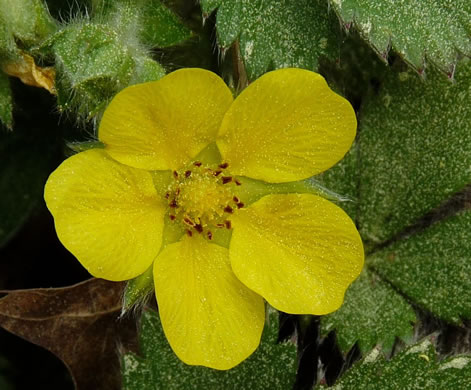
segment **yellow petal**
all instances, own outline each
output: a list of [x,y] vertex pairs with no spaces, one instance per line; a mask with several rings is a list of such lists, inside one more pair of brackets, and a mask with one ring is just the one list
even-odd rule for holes
[[115,96],[105,112],[99,128],[99,139],[106,144],[106,151],[114,158],[120,162],[134,167],[153,170],[178,169],[196,155],[207,145],[215,140],[222,119],[233,99],[230,90],[216,74],[202,69],[183,69],[174,72],[157,81],[131,86],[125,89]]
[[232,220],[234,229],[230,246],[230,257],[233,270],[237,277],[248,287],[261,295],[276,309],[293,314],[326,314],[339,308],[343,301],[345,290],[359,274],[363,265],[364,253],[361,239],[353,223],[343,210],[329,201],[312,194],[291,194],[287,195],[268,195],[250,206],[235,213]]
[[172,348],[178,357],[187,364],[208,366],[217,369],[230,369],[249,356],[258,346],[263,328],[265,316],[263,299],[245,287],[233,274],[229,261],[228,249],[212,244],[197,236],[185,237],[182,241],[167,246],[159,255],[154,264],[154,282],[161,320],[165,334]]
[[54,217],[57,234],[63,244],[93,276],[115,281],[131,279],[142,273],[149,267],[159,251],[162,239],[164,204],[157,195],[150,173],[123,165],[110,158],[103,150],[95,149],[80,153],[65,160],[50,176],[45,187],[45,199],[48,207]]
[[226,114],[222,123],[217,144],[221,151],[224,161],[229,163],[231,173],[271,182],[280,182],[295,181],[307,178],[326,170],[340,160],[350,148],[356,133],[356,119],[354,111],[348,101],[331,91],[322,76],[310,71],[291,68],[269,72],[254,82],[238,96]]

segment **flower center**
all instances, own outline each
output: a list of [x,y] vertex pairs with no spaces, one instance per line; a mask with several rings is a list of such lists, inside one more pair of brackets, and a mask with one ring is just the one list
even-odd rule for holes
[[220,228],[231,229],[231,222],[226,218],[236,210],[243,207],[244,203],[234,194],[235,187],[242,185],[238,180],[229,175],[227,171],[228,164],[224,163],[212,167],[203,165],[200,161],[196,161],[184,169],[173,172],[174,180],[165,196],[167,199],[170,210],[169,215],[170,220],[183,224],[188,235],[192,237],[193,233],[204,234],[209,240],[213,238],[213,230]]

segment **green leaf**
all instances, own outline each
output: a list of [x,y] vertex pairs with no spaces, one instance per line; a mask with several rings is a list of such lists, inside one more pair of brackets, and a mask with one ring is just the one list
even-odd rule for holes
[[56,23],[50,15],[47,8],[42,0],[16,0],[12,2],[9,0],[0,0],[0,15],[8,25],[15,38],[19,40],[25,45],[29,47],[33,45],[38,44],[49,35],[53,33],[57,28]]
[[[471,385],[471,355],[464,355],[451,357],[438,363],[434,345],[426,338],[425,340],[406,349],[389,361],[385,360],[379,350],[375,349],[359,363],[355,365],[331,388],[337,390],[376,390],[421,389],[441,389],[468,390]],[[326,388],[322,386],[317,388]]]
[[452,74],[459,54],[471,55],[471,42],[470,38],[471,30],[471,2],[467,0],[445,1],[439,0],[417,1],[371,0],[330,0],[331,5],[339,16],[345,26],[349,27],[353,23],[363,37],[381,57],[386,58],[390,47],[400,54],[411,66],[420,71],[424,70],[428,62],[435,64],[443,71]]
[[327,2],[319,0],[274,0],[270,1],[256,0],[202,0],[201,4],[204,12],[209,13],[218,5],[217,20],[217,33],[219,45],[227,49],[235,40],[239,39],[241,55],[244,61],[249,79],[254,79],[268,70],[286,67],[299,67],[313,70],[317,70],[321,56],[338,58],[337,22],[334,14],[328,12]]
[[451,83],[437,71],[431,71],[426,82],[411,71],[398,73],[390,72],[379,95],[373,96],[366,102],[361,113],[359,146],[361,155],[358,222],[363,238],[374,243],[381,243],[391,238],[438,206],[456,192],[462,190],[471,180],[471,74],[471,62],[467,59],[458,64],[456,81]]
[[460,324],[462,319],[471,319],[471,313],[471,260],[471,241],[468,236],[471,229],[471,211],[467,211],[433,225],[424,231],[408,238],[394,243],[386,248],[372,255],[369,262],[379,274],[417,304],[439,317],[449,322]]
[[89,23],[69,25],[52,39],[52,48],[55,58],[59,76],[56,85],[58,93],[58,102],[62,109],[73,107],[83,116],[88,117],[92,116],[105,107],[111,98],[115,94],[129,83],[134,69],[134,61],[127,47],[120,42],[118,34],[107,26]]
[[140,340],[143,358],[132,354],[123,355],[123,390],[186,389],[253,389],[288,389],[293,386],[296,370],[296,346],[288,341],[277,345],[278,325],[278,313],[273,310],[269,310],[269,320],[265,328],[259,348],[252,356],[233,369],[226,371],[220,371],[202,367],[188,366],[181,362],[173,353],[165,338],[157,313],[149,310],[143,313]]
[[157,47],[161,48],[175,45],[181,43],[186,40],[191,36],[191,32],[178,18],[172,11],[162,4],[160,0],[154,0],[150,1],[146,0],[143,12],[142,24],[143,28],[141,34],[143,43],[152,47]]
[[379,343],[388,354],[392,349],[396,337],[406,340],[411,340],[413,335],[413,328],[412,324],[416,322],[416,316],[410,305],[389,284],[384,282],[373,273],[365,269],[357,280],[347,290],[344,303],[339,310],[326,316],[321,317],[321,331],[324,336],[332,330],[336,329],[337,342],[341,350],[346,355],[356,342],[363,354],[368,352]]
[[7,75],[0,71],[0,123],[10,129],[12,128],[13,120],[13,116],[12,112],[13,108],[12,99],[12,94],[10,86],[9,79]]

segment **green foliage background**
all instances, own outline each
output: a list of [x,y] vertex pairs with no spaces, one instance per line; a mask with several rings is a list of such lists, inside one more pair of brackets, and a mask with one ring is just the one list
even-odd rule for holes
[[[120,352],[123,389],[245,388],[300,389],[322,388],[353,389],[471,388],[471,292],[471,195],[471,2],[434,0],[401,2],[390,0],[199,0],[136,0],[0,0],[0,246],[5,254],[15,238],[43,206],[42,189],[49,173],[72,151],[65,144],[95,141],[95,131],[105,108],[115,94],[129,85],[162,78],[167,72],[184,67],[204,67],[221,75],[235,93],[265,72],[283,67],[300,67],[322,73],[334,90],[348,98],[356,110],[359,124],[357,142],[343,161],[314,180],[351,200],[339,203],[357,224],[368,252],[364,271],[347,292],[344,305],[336,312],[323,317],[289,316],[271,311],[261,346],[254,356],[226,375],[207,369],[186,367],[174,357],[162,333],[157,315],[150,309],[145,310],[139,326],[140,350]],[[24,64],[25,55],[31,56],[39,68],[51,67],[55,72],[53,96],[22,84],[10,69]],[[0,348],[0,388],[15,389],[6,369],[10,364]],[[0,278],[0,289],[11,288],[7,277]]]

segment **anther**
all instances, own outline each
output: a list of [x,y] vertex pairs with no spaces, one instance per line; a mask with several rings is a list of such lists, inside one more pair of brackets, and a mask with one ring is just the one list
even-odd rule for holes
[[192,237],[192,233],[191,230],[186,230],[187,235],[190,237]]
[[239,209],[244,207],[246,205],[242,202],[238,202],[240,203],[237,203],[237,208]]
[[239,180],[235,179],[234,181],[237,186],[240,186],[242,184]]
[[226,206],[224,209],[224,211],[230,214],[233,213],[233,209],[229,206]]
[[174,221],[176,218],[176,216],[171,214],[169,216],[170,220]]
[[173,175],[176,180],[178,177],[178,172],[177,171],[173,171]]
[[198,167],[200,167],[202,164],[202,162],[197,161],[192,164]]
[[214,171],[213,175],[216,176],[217,176],[222,173],[222,170],[216,170],[218,171]]
[[185,177],[187,178],[191,175],[191,171],[189,170],[188,169],[185,173]]
[[212,240],[213,235],[212,235],[211,231],[208,231],[207,234],[208,239],[211,240]]
[[223,222],[225,223],[224,224],[227,229],[231,229],[231,221],[227,220]]
[[190,218],[186,217],[184,217],[183,221],[190,226],[194,227],[195,225],[195,224]]
[[178,206],[178,205],[175,199],[174,199],[169,203],[169,207],[173,208],[177,208]]
[[225,184],[226,184],[232,181],[232,177],[228,176],[223,176],[222,179],[222,183]]
[[226,161],[225,163],[219,164],[218,167],[222,169],[226,169],[229,165]]
[[234,202],[239,203],[240,201],[240,199],[236,196],[234,196],[233,199]]
[[169,198],[170,194],[169,192],[166,192],[165,197],[167,200]]
[[194,227],[194,228],[198,233],[202,233],[203,231],[203,226],[200,224],[196,224]]
[[223,223],[218,223],[216,226],[219,228],[224,228],[225,226],[225,224]]

